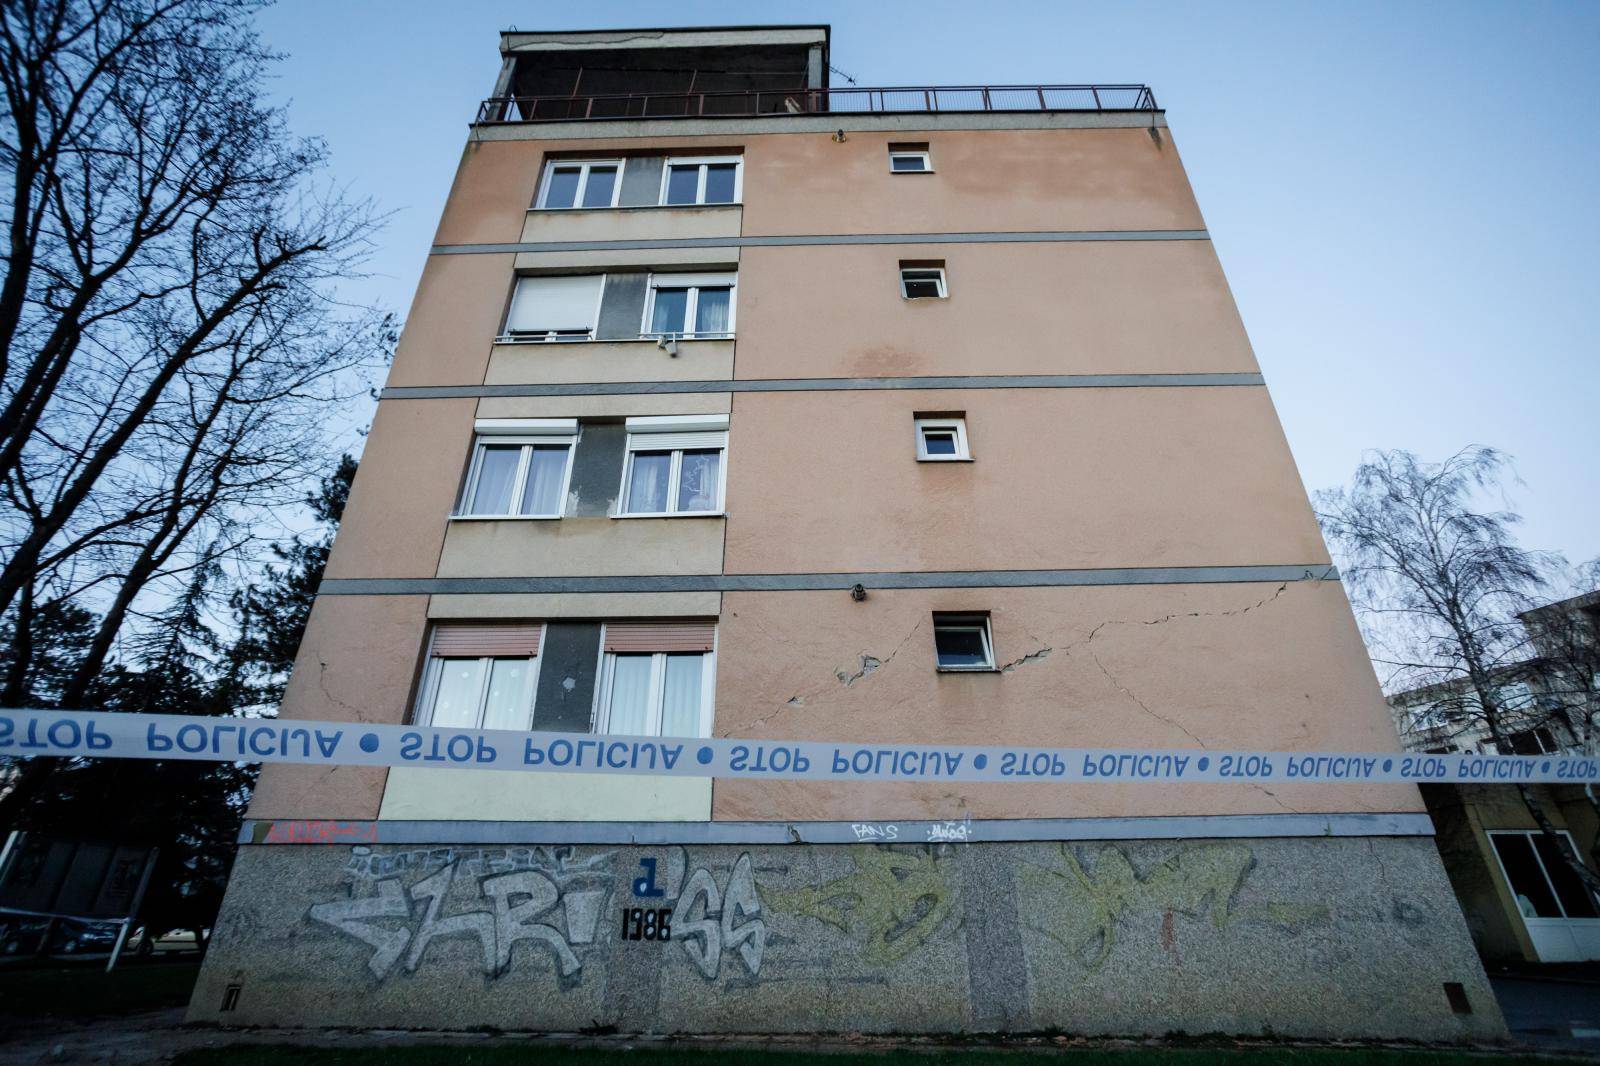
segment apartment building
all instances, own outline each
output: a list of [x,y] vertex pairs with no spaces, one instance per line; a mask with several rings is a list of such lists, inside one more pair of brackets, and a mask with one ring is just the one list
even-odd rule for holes
[[[1398,750],[1399,744],[1165,120],[1145,86],[831,87],[826,26],[503,33],[499,80],[473,121],[282,710],[295,718],[669,736],[1161,749]],[[273,766],[264,771],[191,1016],[225,1022],[676,1032],[899,1031],[1250,1032],[1455,1039],[1504,1031],[1440,864],[1419,792],[1407,784],[1112,784],[805,781]]]
[[[1520,790],[1473,784],[1426,784],[1421,790],[1435,827],[1436,842],[1480,956],[1497,964],[1600,960],[1600,903],[1568,867],[1556,843],[1543,832]],[[1521,655],[1494,668],[1491,678],[1497,703],[1499,740],[1494,737],[1475,687],[1465,678],[1450,679],[1396,693],[1388,698],[1405,749],[1433,754],[1593,755],[1600,697],[1600,590],[1534,607],[1518,615],[1527,637]],[[1529,786],[1528,793],[1554,828],[1591,868],[1600,831],[1600,807],[1590,786],[1545,784]]]

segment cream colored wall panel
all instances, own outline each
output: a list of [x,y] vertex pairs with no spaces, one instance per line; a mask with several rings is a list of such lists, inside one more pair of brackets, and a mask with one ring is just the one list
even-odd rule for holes
[[659,206],[599,209],[529,210],[526,215],[521,238],[523,242],[573,242],[736,237],[740,233],[742,208],[739,204],[689,207],[663,207]]
[[609,593],[436,595],[431,598],[428,609],[429,619],[586,619],[714,617],[720,614],[721,594],[717,592],[691,592],[687,593]]
[[519,577],[534,573],[543,576],[567,576],[713,574],[721,572],[725,521],[722,517],[622,518],[571,516],[557,520],[451,521],[438,568],[438,577]]
[[628,394],[561,397],[490,397],[479,400],[477,418],[560,417],[591,418],[619,418],[654,415],[717,414],[731,412],[732,393],[687,393],[683,394]]
[[605,382],[703,380],[728,380],[733,376],[734,340],[687,340],[677,342],[675,356],[651,341],[514,344],[496,345],[492,350],[487,376],[488,384],[600,383]]
[[386,820],[587,821],[635,821],[647,810],[651,821],[702,821],[710,818],[711,779],[635,775],[611,776],[400,767],[391,769],[378,818]]

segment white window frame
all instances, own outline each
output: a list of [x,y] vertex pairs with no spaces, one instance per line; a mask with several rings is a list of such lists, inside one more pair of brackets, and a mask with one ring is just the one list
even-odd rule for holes
[[[673,207],[705,206],[710,207],[722,207],[742,204],[742,155],[727,156],[693,156],[667,157],[664,164],[658,198],[658,206]],[[729,203],[706,204],[705,199],[708,165],[735,164],[733,200]],[[667,197],[672,167],[677,166],[692,166],[698,167],[695,201],[691,204],[669,204]]]
[[[976,613],[967,615],[957,612],[941,613],[934,620],[936,670],[943,672],[995,672],[996,666],[991,621],[989,615]],[[972,665],[946,665],[940,662],[937,638],[939,630],[976,630],[980,633],[987,659],[987,663]]]
[[[1600,922],[1600,919],[1569,916],[1541,854],[1536,847],[1530,847],[1551,896],[1562,913],[1559,917],[1549,917],[1541,918],[1522,915],[1520,906],[1516,905],[1516,890],[1499,851],[1491,842],[1490,850],[1494,857],[1506,888],[1512,899],[1513,909],[1524,922],[1533,921],[1575,921]],[[1509,829],[1484,830],[1487,836],[1523,836],[1531,839],[1544,835],[1541,830]],[[1578,852],[1570,831],[1558,828],[1557,833],[1565,838],[1575,854],[1582,855]],[[1591,898],[1596,909],[1600,911],[1600,897],[1590,891]],[[1580,881],[1579,886],[1582,891],[1590,892]]]
[[[918,462],[968,462],[972,460],[969,447],[964,417],[929,417],[915,419],[916,455]],[[925,433],[931,431],[953,431],[955,436],[956,453],[948,455],[944,454],[932,454],[927,451]]]
[[[716,658],[716,639],[714,635],[712,650],[704,652],[651,652],[651,669],[649,703],[649,728],[654,731],[642,735],[660,736],[664,711],[664,685],[667,655],[676,654],[699,654],[702,660],[700,723],[697,738],[710,737],[714,718]],[[596,687],[595,704],[591,713],[592,732],[598,735],[610,734],[609,719],[615,664],[619,654],[646,654],[642,653],[618,653],[605,650],[605,625],[602,623],[601,644],[600,683]]]
[[[429,655],[424,672],[423,684],[419,687],[419,702],[412,718],[417,726],[431,726],[437,694],[445,663],[455,661],[475,661],[470,657],[460,656],[442,657]],[[475,658],[483,667],[476,699],[475,725],[468,727],[449,727],[482,729],[488,690],[492,675],[493,663],[498,659],[514,660],[511,656],[488,656]],[[529,680],[528,728],[531,729],[536,708],[539,676],[544,656],[545,638],[548,626],[541,624],[539,646],[536,654],[528,659],[532,664]]]
[[[934,169],[931,159],[931,152],[927,149],[895,149],[891,148],[888,153],[890,174],[916,174],[933,173]],[[895,160],[902,158],[919,158],[924,166],[919,170],[897,170],[894,166]]]
[[[647,339],[733,339],[736,331],[738,272],[709,273],[653,273],[648,276],[646,297],[639,337]],[[701,334],[688,329],[697,319],[699,291],[703,288],[729,288],[728,330]],[[663,289],[688,289],[683,332],[656,332],[651,330],[657,293]]]
[[[472,457],[462,491],[451,519],[455,521],[481,521],[558,520],[563,517],[571,481],[579,429],[576,419],[500,419],[476,421]],[[511,514],[485,514],[467,511],[476,490],[486,446],[492,444],[523,445],[513,483],[513,494],[510,504]],[[567,454],[559,499],[561,512],[554,514],[525,514],[515,513],[520,504],[534,445],[558,445],[566,447]]]
[[899,270],[901,294],[903,299],[911,300],[916,299],[926,299],[930,297],[916,297],[910,296],[907,290],[907,273],[937,273],[938,300],[948,298],[948,291],[945,267],[909,267],[901,266]]
[[[583,210],[600,210],[618,207],[626,160],[618,159],[556,159],[547,161],[536,209],[558,211]],[[617,172],[610,203],[601,207],[584,207],[583,200],[591,170],[595,166],[616,166]],[[574,195],[574,204],[570,207],[551,207],[546,204],[554,169],[569,168],[580,168],[579,183]]]
[[[1540,749],[1537,755],[1560,755],[1561,749],[1555,738],[1554,730],[1544,725],[1535,725],[1524,729],[1517,729],[1505,735],[1509,747],[1511,741],[1520,736],[1529,735],[1536,741]],[[1552,746],[1546,749],[1544,739],[1538,735],[1542,732],[1549,737],[1549,741]],[[1523,755],[1518,757],[1535,757],[1528,755]],[[1509,752],[1503,753],[1509,755],[1514,753]]]
[[570,331],[551,330],[540,333],[529,331],[513,333],[510,328],[510,319],[516,303],[517,289],[525,280],[543,277],[588,277],[594,274],[550,275],[517,275],[514,282],[511,299],[507,306],[502,330],[492,343],[499,344],[555,343],[581,343],[595,341],[606,289],[609,282],[609,274],[601,273],[592,324],[581,336],[576,330]]
[[[726,487],[728,463],[727,415],[686,415],[633,417],[626,420],[627,437],[625,458],[615,513],[610,516],[617,519],[720,517],[726,515]],[[720,450],[721,456],[718,467],[717,506],[714,510],[677,511],[683,451]],[[670,510],[654,512],[627,511],[633,461],[636,452],[657,452],[670,451],[667,504]],[[682,440],[681,434],[703,434],[709,436],[720,433],[720,442],[678,443],[667,434]]]

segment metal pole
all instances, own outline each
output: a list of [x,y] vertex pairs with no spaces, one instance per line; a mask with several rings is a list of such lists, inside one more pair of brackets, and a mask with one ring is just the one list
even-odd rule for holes
[[111,954],[107,964],[105,972],[110,973],[118,960],[130,927],[132,919],[129,917],[122,920],[120,929]]
[[112,953],[105,971],[110,972],[118,960],[120,952],[131,924],[138,913],[155,865],[159,856],[159,848],[152,847],[150,851],[137,888]]
[[15,845],[21,836],[21,831],[13,830],[8,835],[4,845],[0,850],[0,884],[4,883],[7,863],[13,851]]

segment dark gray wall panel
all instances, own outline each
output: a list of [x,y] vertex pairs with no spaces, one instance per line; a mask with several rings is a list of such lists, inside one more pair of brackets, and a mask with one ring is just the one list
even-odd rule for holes
[[582,426],[575,453],[566,514],[573,516],[604,516],[609,514],[619,490],[626,443],[626,429],[621,423],[596,423],[584,422]]
[[546,624],[534,710],[533,729],[538,730],[584,732],[590,729],[599,653],[601,627],[599,623],[552,622]]
[[603,295],[597,332],[599,340],[630,340],[639,338],[642,321],[648,276],[644,273],[608,273]]
[[633,156],[626,160],[619,202],[620,207],[653,206],[659,204],[661,179],[664,163],[664,156]]

